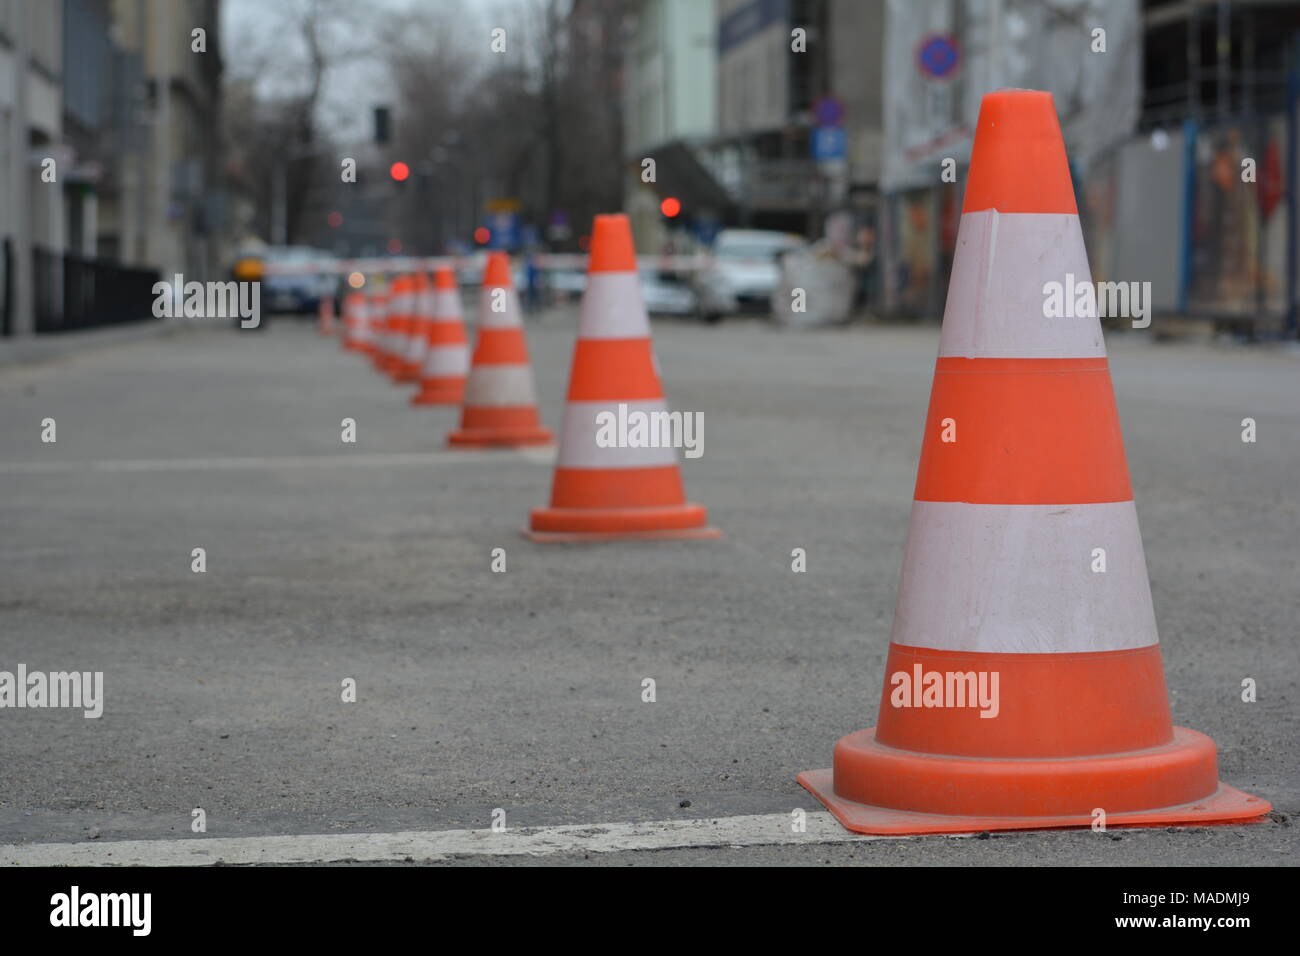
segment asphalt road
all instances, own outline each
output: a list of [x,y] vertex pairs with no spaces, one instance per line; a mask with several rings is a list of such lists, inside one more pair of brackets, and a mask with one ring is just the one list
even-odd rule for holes
[[[544,455],[442,451],[455,410],[408,407],[407,395],[301,322],[275,321],[266,333],[213,326],[0,369],[0,669],[105,671],[103,718],[62,710],[0,710],[0,843],[191,837],[191,809],[205,809],[208,837],[480,828],[502,807],[511,827],[776,814],[816,804],[793,780],[797,771],[828,766],[835,739],[874,722],[937,338],[937,327],[780,332],[756,322],[656,323],[656,345],[671,407],[704,413],[704,456],[682,463],[687,490],[726,534],[721,540],[541,546],[519,536],[530,508],[547,503],[551,472]],[[1217,740],[1222,779],[1272,801],[1279,813],[1255,827],[998,836],[603,854],[600,863],[1294,864],[1300,860],[1296,826],[1300,708],[1297,575],[1300,550],[1300,355],[1276,351],[1152,344],[1133,334],[1110,337],[1112,363],[1176,720]],[[574,332],[573,313],[553,313],[528,326],[545,422],[558,426]],[[358,443],[340,442],[342,418],[357,419]],[[791,549],[807,550],[808,573],[791,573]],[[1258,442],[1240,441],[1242,418],[1258,420]],[[41,419],[57,420],[57,443],[41,443]],[[1258,702],[1240,701],[1244,677],[1258,680]],[[340,700],[341,680],[357,680],[357,703]],[[207,572],[191,572],[193,548],[206,548]],[[657,681],[657,703],[642,703],[643,678]],[[489,569],[496,547],[506,549],[507,572]]]

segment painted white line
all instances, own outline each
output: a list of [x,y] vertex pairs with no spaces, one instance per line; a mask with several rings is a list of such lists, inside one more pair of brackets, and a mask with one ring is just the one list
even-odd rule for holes
[[[65,461],[34,461],[0,462],[0,474],[116,473],[163,472],[289,468],[370,467],[385,467],[483,461],[483,455],[464,451],[448,450],[428,453],[409,453],[266,457]],[[549,461],[537,455],[531,448],[508,451],[513,456],[535,464],[553,462],[553,450]]]
[[846,831],[827,811],[807,812],[805,833],[792,832],[792,815],[785,813],[692,820],[521,828],[495,832],[489,829],[226,838],[197,836],[186,840],[151,840],[57,844],[21,844],[0,846],[0,866],[183,866],[312,863],[334,862],[435,861],[461,856],[542,856],[561,853],[601,853],[682,848],[737,847],[797,844],[830,844],[901,838],[863,836]]

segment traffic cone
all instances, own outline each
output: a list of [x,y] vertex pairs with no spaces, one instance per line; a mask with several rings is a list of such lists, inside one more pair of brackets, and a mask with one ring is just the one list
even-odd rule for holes
[[469,375],[465,385],[461,427],[448,435],[448,444],[463,446],[513,446],[551,444],[553,434],[541,425],[536,404],[535,390],[517,294],[512,285],[508,256],[503,251],[489,252],[480,295],[477,337]]
[[327,295],[320,298],[318,304],[318,321],[317,332],[323,336],[331,336],[335,334],[335,301],[333,295]]
[[395,280],[390,302],[390,328],[392,337],[390,355],[386,370],[392,380],[398,383],[410,381],[416,370],[411,365],[407,357],[415,318],[416,280],[415,275],[402,275]]
[[339,338],[341,346],[345,351],[365,352],[366,296],[359,291],[351,291],[344,296],[342,310],[342,333]]
[[598,442],[598,417],[667,414],[640,284],[628,217],[619,214],[595,216],[587,279],[549,508],[533,510],[527,536],[536,541],[567,541],[619,538],[716,538],[721,532],[707,525],[707,509],[685,499],[675,447],[603,447]]
[[374,364],[377,370],[386,375],[390,375],[394,367],[397,338],[398,311],[404,280],[402,276],[394,276],[386,281],[377,301],[378,311],[372,310],[372,326],[375,330],[376,348],[374,355]]
[[420,376],[425,349],[425,325],[431,290],[427,275],[422,270],[408,277],[406,292],[406,310],[403,324],[402,339],[399,343],[399,363],[393,375],[395,381],[401,383],[417,382]]
[[388,294],[386,285],[377,281],[374,290],[367,298],[366,325],[368,331],[369,347],[367,352],[375,368],[383,372],[387,353],[388,331],[387,327],[388,315]]
[[454,273],[450,268],[441,267],[436,271],[431,296],[430,317],[425,326],[427,346],[420,382],[421,389],[411,400],[412,405],[441,404],[460,404],[463,400],[466,377],[469,369],[469,351],[463,323],[460,298]]
[[1242,821],[1265,815],[1271,805],[1218,781],[1215,743],[1205,735],[1172,725],[1145,563],[1101,330],[1094,307],[1082,319],[1046,318],[1047,283],[1091,282],[1063,141],[1050,93],[1005,90],[985,96],[979,114],[924,437],[877,726],[839,739],[831,768],[797,777],[849,830],[882,835],[1105,825],[1157,826]]

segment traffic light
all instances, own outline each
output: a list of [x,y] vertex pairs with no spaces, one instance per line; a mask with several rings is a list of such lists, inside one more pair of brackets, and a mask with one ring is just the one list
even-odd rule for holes
[[400,161],[396,161],[390,165],[390,175],[393,180],[400,183],[405,181],[409,178],[410,170],[407,164]]
[[674,218],[681,212],[681,204],[679,200],[674,197],[666,197],[661,202],[660,207],[662,214],[668,218]]

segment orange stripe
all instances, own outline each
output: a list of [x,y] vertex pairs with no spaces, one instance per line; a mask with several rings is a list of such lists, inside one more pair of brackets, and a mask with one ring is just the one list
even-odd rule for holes
[[627,401],[663,398],[663,390],[654,366],[651,340],[647,338],[631,339],[580,339],[576,342],[568,395],[568,401],[594,401],[613,400]]
[[613,469],[581,469],[557,467],[555,471],[551,502],[552,508],[614,508],[667,506],[684,504],[685,496],[678,467],[674,465],[645,468]]
[[591,242],[591,251],[588,268],[589,272],[635,272],[637,267],[629,220],[626,214],[597,215],[594,219]]
[[526,343],[522,330],[515,328],[507,329],[480,329],[476,346],[473,356],[473,365],[512,365],[527,364],[529,360]]
[[467,341],[463,325],[460,321],[431,320],[427,324],[428,341],[433,345],[450,344],[462,344]]
[[1020,90],[990,93],[984,96],[977,121],[962,213],[991,209],[1006,213],[1078,213],[1064,145],[1051,93]]
[[[1074,757],[1137,750],[1164,745],[1173,738],[1159,645],[1120,651],[1049,654],[996,654],[939,650],[891,644],[886,666],[876,737],[881,744],[903,750],[958,756],[1039,758]],[[981,718],[979,707],[895,707],[891,697],[915,688],[915,666],[928,673],[998,672],[998,716]],[[896,673],[907,675],[911,686],[894,682]]]
[[506,406],[490,407],[466,405],[462,411],[461,428],[466,429],[489,429],[531,427],[541,424],[536,406]]
[[[1120,427],[1106,359],[986,359],[940,358],[937,362],[914,495],[917,500],[1004,504],[1066,504],[1126,501],[1132,498]],[[955,441],[942,441],[946,418],[955,422]]]

